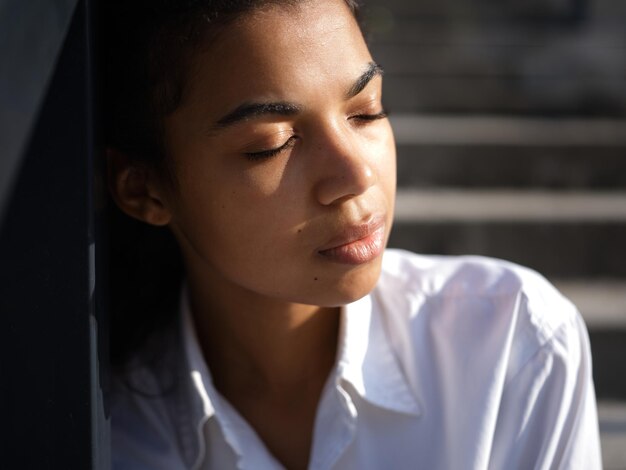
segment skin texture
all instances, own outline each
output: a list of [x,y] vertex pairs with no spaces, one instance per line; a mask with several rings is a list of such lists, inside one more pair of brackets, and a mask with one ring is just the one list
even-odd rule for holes
[[[371,60],[356,25],[341,2],[326,2],[321,6],[306,5],[300,10],[274,8],[231,27],[197,60],[183,105],[166,121],[168,153],[173,157],[181,191],[166,198],[171,217],[170,224],[181,243],[189,268],[201,277],[219,277],[216,282],[228,283],[265,297],[295,303],[334,306],[353,301],[370,291],[378,277],[379,261],[357,268],[329,263],[317,255],[317,251],[350,224],[359,223],[375,214],[385,214],[390,227],[394,188],[393,143],[387,120],[362,125],[348,118],[354,114],[380,112],[380,78],[349,103],[343,97]],[[294,102],[304,109],[294,117],[270,116],[213,132],[213,123],[244,102]],[[281,146],[292,133],[299,137],[291,149],[264,161],[250,162],[242,154]],[[324,21],[311,21],[315,14],[328,13]]]
[[[395,145],[387,118],[363,118],[381,113],[381,76],[374,73],[368,84],[353,97],[355,84],[371,67],[372,59],[353,16],[341,0],[322,0],[291,7],[274,5],[239,18],[193,57],[182,105],[165,120],[166,149],[173,162],[177,183],[175,188],[153,170],[129,163],[123,156],[110,151],[112,191],[119,206],[130,215],[156,225],[168,225],[179,241],[186,268],[192,308],[200,342],[217,388],[251,424],[276,458],[289,468],[307,468],[315,414],[322,388],[335,360],[338,325],[338,307],[366,295],[373,289],[380,273],[381,255],[360,263],[343,263],[318,253],[344,240],[352,229],[374,219],[382,223],[384,244],[391,228],[395,190]],[[248,103],[286,103],[288,108],[219,126],[218,122],[225,116]],[[258,154],[285,145],[281,151]]]

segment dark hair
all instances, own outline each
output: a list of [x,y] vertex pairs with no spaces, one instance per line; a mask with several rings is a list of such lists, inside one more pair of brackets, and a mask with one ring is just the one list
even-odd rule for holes
[[[106,126],[107,144],[138,160],[155,164],[165,161],[165,153],[162,138],[162,122],[164,117],[176,110],[180,103],[186,78],[186,73],[189,59],[202,40],[211,39],[224,27],[243,14],[274,4],[295,6],[308,0],[120,0],[105,2],[107,23],[104,28],[106,36],[106,101],[107,111]],[[357,0],[344,0],[356,18],[359,10]]]
[[[136,162],[151,165],[175,183],[175,178],[167,157],[163,140],[163,119],[180,105],[190,59],[200,44],[212,39],[228,24],[245,13],[274,4],[293,6],[310,0],[108,0],[102,2],[101,23],[104,64],[104,89],[103,98],[106,145],[123,153]],[[176,242],[168,229],[149,226],[125,216],[110,202],[109,220],[110,278],[109,309],[111,313],[111,359],[114,367],[123,365],[133,351],[138,350],[148,337],[171,322],[176,316],[183,269]],[[358,19],[358,0],[343,0]]]

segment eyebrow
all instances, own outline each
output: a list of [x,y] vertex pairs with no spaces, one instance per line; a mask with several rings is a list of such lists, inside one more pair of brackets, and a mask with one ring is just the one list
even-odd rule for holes
[[291,116],[300,112],[301,108],[295,104],[284,102],[271,102],[269,103],[244,103],[231,112],[227,114],[218,120],[215,127],[220,128],[227,127],[239,122],[264,115],[274,114],[278,115]]
[[378,64],[374,62],[370,62],[367,68],[363,74],[358,78],[349,90],[347,94],[347,98],[351,98],[357,95],[367,86],[369,82],[377,76],[382,76],[384,72],[383,68]]
[[[295,115],[301,111],[301,107],[296,104],[287,102],[274,102],[262,103],[253,102],[249,103],[244,103],[218,120],[212,130],[219,130],[233,125],[240,122],[266,115],[274,115],[291,116]],[[372,79],[383,74],[383,69],[378,63],[370,62],[366,69],[350,88],[346,94],[346,98],[351,98],[359,94],[367,85]]]

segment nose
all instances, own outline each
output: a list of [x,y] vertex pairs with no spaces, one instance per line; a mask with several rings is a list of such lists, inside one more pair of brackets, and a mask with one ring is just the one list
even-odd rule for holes
[[315,187],[316,198],[322,205],[332,205],[362,194],[375,184],[377,176],[369,156],[365,142],[361,142],[358,135],[352,130],[336,126],[323,133],[319,140],[315,159],[319,163],[320,176]]

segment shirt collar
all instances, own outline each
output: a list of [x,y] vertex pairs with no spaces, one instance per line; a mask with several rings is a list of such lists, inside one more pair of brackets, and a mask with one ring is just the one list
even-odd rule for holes
[[391,344],[383,321],[381,309],[373,295],[369,295],[343,308],[339,348],[338,374],[340,379],[348,382],[362,398],[376,406],[396,412],[419,416],[421,412],[421,407],[402,370]]
[[[361,397],[373,404],[394,411],[416,415],[421,414],[421,409],[418,401],[410,387],[393,350],[381,317],[380,307],[371,294],[342,308],[342,313],[338,352],[338,376],[351,384]],[[181,317],[185,351],[192,380],[201,400],[203,415],[208,418],[215,414],[215,409],[207,391],[213,389],[211,376],[201,351],[191,315],[187,293],[182,294]]]
[[[417,416],[421,415],[421,408],[400,366],[387,335],[380,307],[371,294],[342,308],[338,348],[337,381],[349,383],[362,398],[375,406],[396,412]],[[196,433],[202,437],[202,428],[207,421],[219,412],[215,410],[219,400],[213,385],[211,375],[201,351],[189,304],[187,288],[184,288],[181,297],[181,331],[185,357],[192,387],[192,416],[198,417],[195,421]],[[199,439],[198,443],[190,443],[195,450],[190,451],[197,456],[196,464],[202,460],[205,452],[203,439]],[[232,441],[231,445],[237,454],[241,457],[241,449],[237,442]]]
[[199,395],[204,417],[209,418],[215,414],[215,408],[209,396],[208,392],[213,390],[212,378],[205,361],[200,347],[189,304],[188,293],[186,288],[184,288],[181,297],[181,311],[182,337],[188,368],[193,384]]

